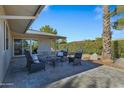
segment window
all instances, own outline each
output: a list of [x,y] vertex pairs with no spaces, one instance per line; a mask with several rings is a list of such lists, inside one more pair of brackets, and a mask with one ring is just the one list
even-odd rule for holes
[[36,54],[37,54],[37,51],[39,44],[40,43],[36,40],[24,39],[14,39],[14,55],[16,56],[20,55],[24,55],[24,50],[27,50],[31,52],[29,53]]
[[22,40],[20,39],[15,39],[14,42],[14,55],[22,55]]

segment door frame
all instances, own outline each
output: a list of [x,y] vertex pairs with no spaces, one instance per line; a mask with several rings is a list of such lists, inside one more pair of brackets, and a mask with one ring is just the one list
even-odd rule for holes
[[13,57],[21,57],[26,56],[24,54],[20,55],[15,55],[14,53],[15,49],[14,42],[15,39],[28,40],[30,40],[30,51],[32,54],[32,48],[31,41],[34,40],[40,41],[37,39],[32,38],[34,39],[31,38],[14,38],[14,36],[12,42],[13,40]]

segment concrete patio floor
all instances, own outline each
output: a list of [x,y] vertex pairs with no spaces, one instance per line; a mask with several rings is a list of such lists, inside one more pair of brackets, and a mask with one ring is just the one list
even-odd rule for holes
[[[82,61],[82,65],[75,66],[71,66],[73,65],[68,63],[69,62],[64,62],[63,65],[59,64],[54,68],[51,66],[47,64],[46,67],[46,71],[40,71],[30,74],[28,74],[27,70],[25,66],[26,66],[26,62],[25,58],[14,58],[10,64],[9,68],[4,80],[3,84],[7,84],[9,85],[5,85],[1,87],[20,88],[30,88],[34,87],[32,88],[46,87],[53,83],[53,82],[58,81],[67,77],[69,77],[76,74],[84,72],[88,70],[96,68],[100,66],[102,65],[95,64],[89,61]],[[53,87],[55,86],[51,86],[49,87]]]
[[58,87],[65,88],[124,88],[124,70],[115,68],[108,66],[107,66],[103,65],[105,66],[100,66],[100,67],[89,70],[88,71],[77,74],[63,79],[55,82],[46,86],[47,88],[51,87],[49,88],[60,88]]

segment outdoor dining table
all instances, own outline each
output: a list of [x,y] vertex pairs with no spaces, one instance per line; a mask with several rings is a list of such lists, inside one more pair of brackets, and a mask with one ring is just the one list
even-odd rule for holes
[[57,58],[53,56],[48,56],[46,59],[47,63],[52,65],[54,68],[56,66],[56,62]]
[[56,64],[56,58],[52,56],[43,56],[39,55],[39,60],[43,61],[43,63],[44,61],[46,65],[47,63],[52,65],[54,68]]
[[57,63],[63,63],[62,60],[63,62],[63,57],[52,56],[48,56],[47,54],[47,56],[43,56],[39,55],[39,59],[46,63],[47,64],[49,64],[53,66],[54,67],[55,67]]

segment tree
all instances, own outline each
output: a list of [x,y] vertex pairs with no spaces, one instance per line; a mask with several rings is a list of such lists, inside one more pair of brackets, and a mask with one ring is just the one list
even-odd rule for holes
[[[41,33],[42,32],[45,32],[57,35],[57,30],[53,28],[48,25],[46,25],[40,28]],[[67,43],[66,39],[60,39],[59,41],[58,39],[58,44],[62,44]]]
[[124,29],[124,18],[119,18],[119,20],[118,18],[116,22],[113,22],[112,26],[115,30],[119,30],[119,31]]
[[41,33],[42,32],[45,32],[53,34],[57,34],[57,30],[53,28],[48,25],[46,25],[40,28]]
[[[111,33],[110,29],[111,31],[110,27],[111,29],[110,24],[110,17],[112,17],[116,15],[118,15],[124,12],[124,6],[117,6],[113,12],[110,12],[109,10],[109,6],[108,5],[104,5],[103,8],[104,13],[103,20],[103,27],[104,25],[103,32],[103,37],[102,35],[103,43],[103,47],[102,56],[103,61],[104,60],[108,59],[106,60],[112,60],[112,56],[111,43]],[[113,28],[117,30],[122,30],[124,27],[124,18],[119,18],[121,19],[117,19],[117,21],[113,23]]]
[[59,39],[58,42],[60,44],[67,44],[67,40],[65,39]]
[[[40,28],[41,33],[42,32],[45,32],[57,35],[57,30],[53,28],[48,25],[46,25]],[[51,43],[54,47],[54,48],[58,49],[58,44],[63,44],[67,43],[66,39],[61,39],[57,41],[52,41]]]
[[[109,59],[109,61],[112,60],[112,56],[111,43],[111,33],[110,29],[111,31],[110,27],[111,29],[110,24],[110,17],[112,17],[116,15],[118,15],[124,13],[124,6],[118,6],[113,10],[115,11],[109,12],[109,6],[108,5],[104,5],[103,8],[104,13],[103,22],[103,27],[104,25],[103,32],[103,36],[102,37],[103,41],[103,45],[102,58],[102,59],[106,60],[104,59]],[[124,27],[124,18],[119,18],[121,19],[117,19],[117,21],[113,23],[112,27],[117,30],[122,30]]]
[[108,61],[112,60],[112,56],[111,45],[111,33],[110,29],[111,31],[110,26],[110,15],[109,6],[108,5],[104,5],[103,8],[104,15],[103,16],[103,36],[102,34],[103,44],[102,56],[102,60],[110,60]]
[[[123,30],[124,28],[124,18],[122,17],[118,19],[114,22],[112,24],[113,29],[118,30]],[[122,15],[120,14],[124,13],[124,5],[119,5],[113,10],[115,11],[111,12],[111,16]]]
[[66,39],[62,39],[60,43],[61,44],[67,44],[67,40]]

